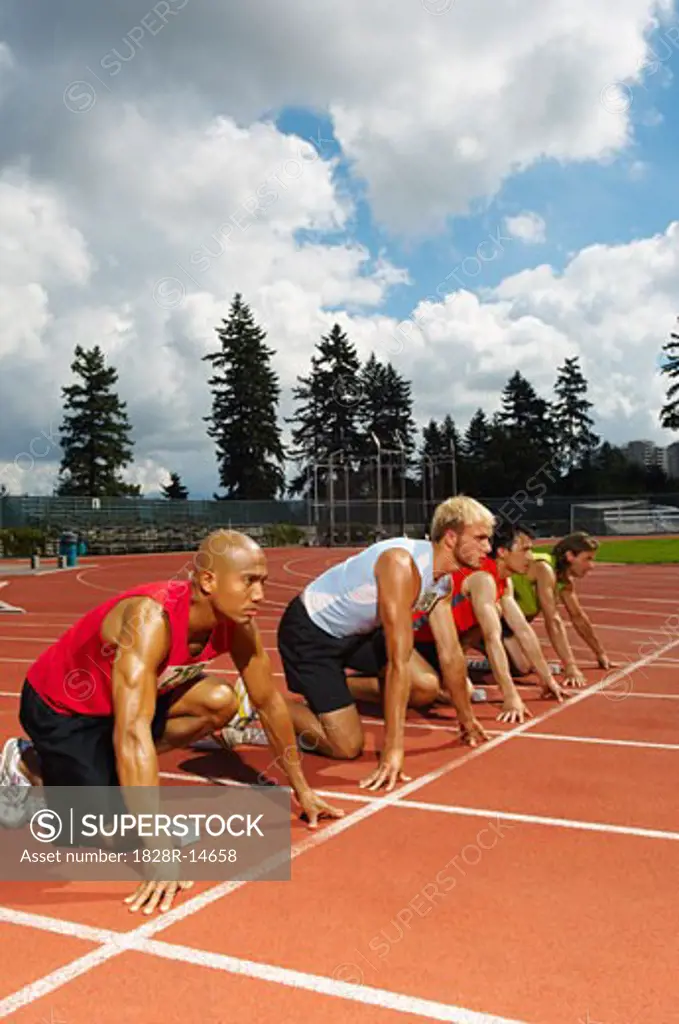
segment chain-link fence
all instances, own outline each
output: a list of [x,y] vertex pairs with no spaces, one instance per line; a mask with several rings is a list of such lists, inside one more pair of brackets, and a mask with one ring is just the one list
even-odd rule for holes
[[[74,531],[91,554],[193,550],[209,530],[225,526],[245,531],[266,545],[300,544],[360,546],[384,536],[424,536],[437,503],[449,495],[437,492],[433,479],[426,473],[418,484],[404,474],[396,461],[381,465],[379,477],[374,462],[357,467],[333,467],[332,477],[318,465],[307,499],[280,501],[153,500],[136,497],[112,498],[71,498],[11,496],[0,497],[0,554],[56,553],[61,533]],[[478,496],[500,519],[525,522],[540,537],[558,537],[578,528],[600,536],[679,532],[679,494],[635,496],[528,496],[524,490],[510,496]]]

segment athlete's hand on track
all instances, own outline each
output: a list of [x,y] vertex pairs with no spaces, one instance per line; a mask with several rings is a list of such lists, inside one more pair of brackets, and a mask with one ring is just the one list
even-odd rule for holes
[[556,698],[559,703],[563,703],[564,699],[569,696],[552,677],[549,682],[542,684],[541,697],[544,699],[548,699],[552,697]]
[[475,747],[491,738],[489,736],[476,718],[472,717],[466,721],[460,723],[460,736],[463,743],[468,746]]
[[532,718],[532,713],[517,694],[515,697],[506,699],[503,704],[502,710],[497,717],[497,721],[513,724],[517,723],[522,724],[525,717]]
[[306,818],[310,829],[315,829],[318,823],[318,819],[326,817],[339,819],[343,817],[345,813],[344,810],[333,806],[329,804],[312,789],[309,789],[298,795],[298,799],[302,809],[303,814]]
[[598,658],[598,666],[601,668],[606,670],[617,667],[617,663],[613,661],[605,654]]
[[140,884],[133,894],[125,898],[124,902],[129,905],[131,912],[135,912],[142,908],[145,914],[150,915],[159,907],[161,912],[169,911],[178,892],[192,888],[195,883],[191,881],[174,881],[170,882],[152,881],[147,881]]
[[398,782],[405,782],[410,781],[411,777],[403,773],[404,753],[403,748],[397,748],[389,752],[383,752],[377,768],[368,776],[359,782],[359,787],[373,791],[380,789],[386,782],[386,792],[390,792]]
[[584,688],[587,684],[586,680],[581,670],[576,665],[566,666],[564,673],[564,677],[562,685],[566,687],[572,686],[578,688]]

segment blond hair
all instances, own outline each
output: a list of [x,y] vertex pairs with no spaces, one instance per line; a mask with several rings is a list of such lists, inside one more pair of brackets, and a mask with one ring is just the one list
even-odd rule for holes
[[449,529],[457,531],[469,525],[481,523],[492,531],[495,525],[495,518],[488,508],[476,500],[466,495],[459,495],[447,499],[438,505],[431,521],[430,536],[432,543],[438,543]]

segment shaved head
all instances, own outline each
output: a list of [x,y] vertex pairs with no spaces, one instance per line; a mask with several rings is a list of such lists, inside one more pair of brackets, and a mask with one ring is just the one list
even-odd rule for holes
[[195,561],[197,570],[216,570],[223,567],[231,568],[236,564],[242,562],[244,555],[255,559],[262,555],[261,548],[253,539],[238,531],[227,529],[218,529],[209,534],[200,544]]
[[238,622],[247,621],[252,618],[264,596],[263,588],[267,578],[267,565],[263,550],[252,538],[238,531],[227,529],[219,529],[212,532],[202,541],[194,558],[194,581],[200,594],[209,602],[216,613]]

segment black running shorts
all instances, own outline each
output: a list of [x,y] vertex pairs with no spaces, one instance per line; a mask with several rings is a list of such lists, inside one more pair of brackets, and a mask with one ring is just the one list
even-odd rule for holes
[[345,672],[347,668],[353,669],[355,652],[368,640],[369,635],[361,635],[344,638],[335,638],[315,625],[308,614],[299,594],[290,602],[280,621],[277,640],[287,684],[290,691],[302,695],[315,715],[328,713],[356,704],[347,684]]
[[[378,676],[387,665],[386,642],[383,629],[381,628],[368,637],[352,658],[352,666],[361,676],[372,677]],[[414,649],[440,676],[440,664],[436,644],[432,641],[415,642]]]
[[[94,786],[119,786],[113,742],[114,716],[97,716],[59,713],[47,704],[26,680],[22,688],[19,716],[21,724],[34,746],[40,760],[43,785],[47,787]],[[152,726],[152,734],[155,742],[163,735],[170,705],[168,695],[161,695],[158,700]]]

